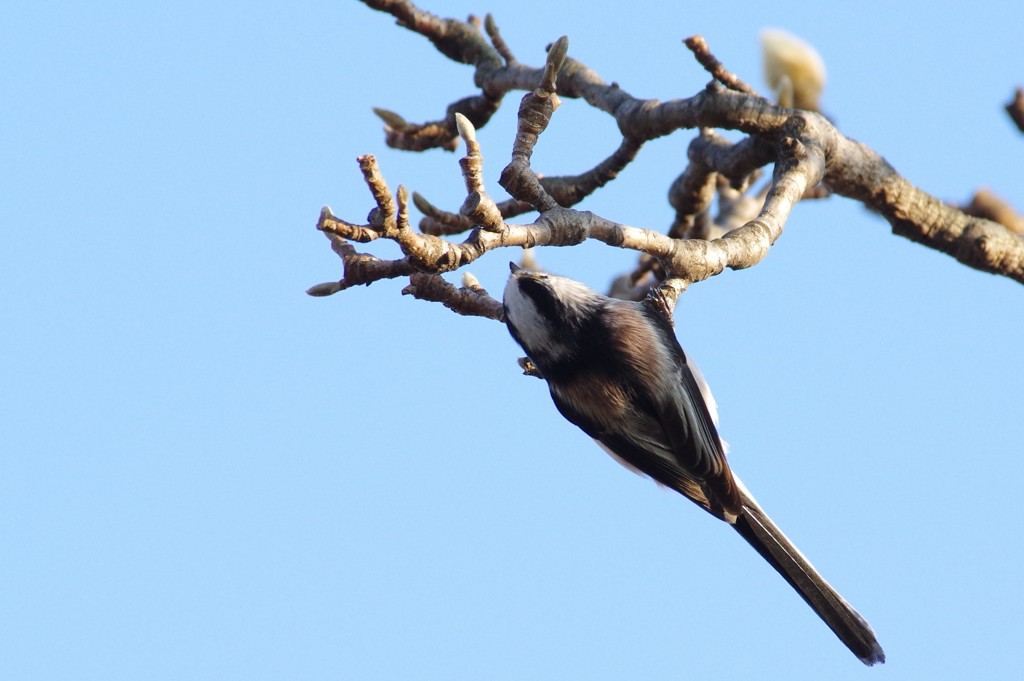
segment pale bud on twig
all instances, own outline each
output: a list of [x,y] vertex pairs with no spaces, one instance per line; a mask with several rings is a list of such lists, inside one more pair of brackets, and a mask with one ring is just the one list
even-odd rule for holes
[[533,248],[523,248],[520,260],[520,266],[527,270],[538,271],[540,268],[539,264],[535,257],[535,252]]
[[455,120],[459,134],[465,141],[468,144],[476,142],[476,129],[466,116],[460,113],[455,113]]
[[819,99],[826,80],[825,65],[820,55],[811,45],[791,34],[777,29],[766,29],[761,32],[761,39],[766,79],[781,105],[814,111],[819,111]]
[[339,282],[327,282],[312,286],[305,292],[309,295],[315,297],[323,297],[331,295],[340,291],[342,287]]

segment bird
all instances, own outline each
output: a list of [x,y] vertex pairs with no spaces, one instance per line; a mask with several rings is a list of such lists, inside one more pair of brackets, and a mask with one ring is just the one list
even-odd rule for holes
[[529,357],[533,372],[546,380],[554,404],[563,417],[580,428],[621,464],[688,498],[710,514],[730,525],[791,585],[857,658],[868,666],[885,661],[885,655],[870,625],[821,575],[769,517],[731,469],[726,457],[726,447],[718,432],[717,406],[704,378],[678,342],[671,322],[651,297],[639,302],[610,298],[573,279],[510,265],[511,273],[503,294],[503,318],[511,335]]

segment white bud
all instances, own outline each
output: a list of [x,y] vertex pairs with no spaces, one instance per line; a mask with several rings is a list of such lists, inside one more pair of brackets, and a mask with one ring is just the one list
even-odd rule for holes
[[[766,29],[761,32],[761,41],[764,61],[765,77],[769,86],[780,100],[780,104],[813,111],[819,111],[819,100],[826,81],[826,72],[824,62],[814,47],[797,37],[784,31],[776,29]],[[792,99],[787,103],[782,99]]]

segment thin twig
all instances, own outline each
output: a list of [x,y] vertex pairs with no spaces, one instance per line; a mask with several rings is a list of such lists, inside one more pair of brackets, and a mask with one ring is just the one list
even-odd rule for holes
[[741,93],[759,96],[755,90],[736,75],[726,69],[722,63],[711,53],[709,47],[703,37],[699,35],[694,35],[684,40],[684,44],[690,49],[699,63],[718,81],[728,88]]

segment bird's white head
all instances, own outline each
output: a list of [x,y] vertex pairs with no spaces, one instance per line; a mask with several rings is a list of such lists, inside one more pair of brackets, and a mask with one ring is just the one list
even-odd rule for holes
[[564,277],[527,270],[510,262],[512,272],[504,292],[504,306],[505,320],[514,337],[531,357],[535,359],[537,354],[545,354],[554,357],[562,355],[571,343],[573,334],[578,332],[581,323],[592,316],[596,310],[604,304],[605,298],[582,283]]

